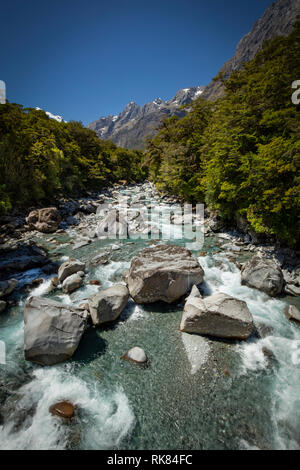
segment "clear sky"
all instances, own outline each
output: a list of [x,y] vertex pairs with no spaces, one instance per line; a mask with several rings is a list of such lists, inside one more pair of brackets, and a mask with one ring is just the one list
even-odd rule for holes
[[1,2],[0,51],[0,78],[6,82],[8,100],[32,107],[39,107],[62,116],[67,120],[80,120],[87,124],[102,115],[118,114],[130,100],[141,105],[158,97],[169,99],[181,88],[208,83],[218,72],[223,63],[233,55],[237,43],[270,4],[271,0],[83,0],[8,0]]

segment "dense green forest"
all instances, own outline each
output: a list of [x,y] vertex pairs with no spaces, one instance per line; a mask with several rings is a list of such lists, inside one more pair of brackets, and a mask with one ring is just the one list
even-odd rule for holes
[[80,194],[85,190],[102,188],[120,180],[139,181],[148,175],[160,190],[177,195],[193,202],[204,202],[213,210],[217,210],[222,218],[231,222],[241,216],[255,232],[265,234],[292,246],[300,243],[300,106],[292,103],[292,82],[300,78],[300,21],[288,37],[279,37],[267,42],[260,53],[241,70],[233,73],[228,81],[224,81],[225,95],[216,102],[212,103],[199,98],[193,103],[191,111],[182,119],[175,116],[163,121],[158,134],[148,142],[146,153],[119,148],[110,141],[101,141],[92,130],[87,129],[79,122],[60,123],[48,117],[45,112],[8,103],[0,106],[0,215],[13,208],[46,203],[62,195]]
[[[240,71],[234,72],[224,84],[226,89],[225,96],[214,103],[209,103],[200,98],[194,102],[191,112],[181,119],[174,117],[164,120],[157,136],[148,142],[145,158],[145,164],[149,170],[150,177],[161,190],[178,195],[195,202],[205,202],[210,208],[218,210],[222,218],[232,221],[238,217],[243,217],[257,233],[265,234],[292,246],[297,246],[300,236],[300,106],[292,103],[292,82],[300,78],[300,21],[288,37],[279,37],[265,43],[261,52]],[[222,79],[221,74],[217,78]]]
[[20,105],[8,103],[0,106],[0,215],[15,207],[25,207],[32,204],[45,203],[55,199],[61,195],[69,195],[80,194],[85,190],[98,189],[120,180],[137,181],[143,179],[145,175],[141,168],[142,152],[119,148],[110,141],[100,141],[94,131],[86,129],[80,122],[61,123],[49,118],[44,111],[32,109],[25,109]]

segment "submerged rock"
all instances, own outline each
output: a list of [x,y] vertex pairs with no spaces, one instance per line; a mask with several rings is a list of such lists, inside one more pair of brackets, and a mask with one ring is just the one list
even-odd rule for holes
[[75,407],[72,403],[65,401],[61,402],[59,402],[53,405],[49,408],[50,414],[58,416],[62,418],[69,419],[73,418],[73,417],[75,413]]
[[0,301],[0,313],[4,312],[7,306],[7,303],[5,301],[1,300]]
[[76,243],[75,244],[72,249],[74,251],[86,246],[90,244],[91,243],[91,239],[84,239],[80,240]]
[[251,260],[245,263],[242,269],[241,280],[242,284],[250,287],[255,288],[271,296],[275,296],[280,294],[283,289],[284,280],[282,271],[280,267],[272,259],[264,258],[259,255],[255,255]]
[[24,336],[24,347],[25,359],[43,365],[50,365],[62,362],[72,357],[78,346],[85,329],[88,313],[79,309],[41,297],[30,297],[26,303],[24,313],[24,321],[25,325]]
[[290,305],[285,308],[285,314],[288,319],[293,321],[300,322],[300,313],[299,309],[295,306],[294,305]]
[[179,299],[195,284],[199,284],[203,281],[204,271],[198,262],[192,255],[190,251],[180,246],[166,245],[157,245],[157,246],[144,249],[132,260],[128,276],[128,286],[130,294],[136,303],[152,303],[160,300],[169,303]]
[[31,212],[26,219],[26,223],[28,224],[29,228],[34,229],[40,232],[47,233],[52,233],[58,230],[60,224],[62,220],[61,216],[59,212],[56,207],[51,207],[49,208],[39,209]]
[[67,277],[68,277],[78,272],[86,270],[85,269],[85,263],[82,262],[78,260],[69,260],[71,261],[64,262],[60,267],[58,273],[58,279],[61,284]]
[[187,333],[194,333],[230,339],[247,339],[253,331],[253,318],[245,302],[234,298],[226,294],[219,292],[203,299],[194,291],[188,298],[185,304],[184,310],[180,326],[180,330]]
[[101,286],[101,281],[99,280],[90,280],[89,283],[90,285]]
[[0,298],[11,294],[14,290],[17,285],[18,285],[18,281],[15,279],[11,279],[9,280],[0,282]]
[[148,359],[143,349],[139,347],[133,347],[120,358],[128,361],[140,364],[144,364],[148,362]]
[[98,326],[105,323],[115,321],[120,315],[126,306],[128,301],[129,295],[128,289],[125,285],[117,284],[107,289],[103,290],[89,298],[89,306],[93,324]]

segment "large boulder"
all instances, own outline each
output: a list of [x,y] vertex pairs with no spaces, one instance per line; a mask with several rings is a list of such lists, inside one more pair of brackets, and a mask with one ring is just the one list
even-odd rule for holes
[[1,281],[0,282],[0,298],[11,294],[17,285],[18,283],[19,282],[15,279],[9,279],[11,280]]
[[255,288],[271,296],[279,295],[283,291],[284,279],[283,274],[281,269],[274,260],[257,255],[255,255],[252,259],[245,263],[242,269],[241,276],[241,280],[242,284],[252,288]]
[[78,260],[69,260],[71,261],[64,262],[60,267],[58,271],[58,279],[61,284],[67,277],[68,277],[78,272],[84,271],[85,269],[85,263],[82,262]]
[[224,293],[218,292],[204,299],[194,289],[186,302],[180,326],[180,330],[187,333],[194,333],[229,339],[239,339],[244,340],[249,337],[253,329],[253,318],[245,302],[234,298]]
[[101,291],[97,293],[89,298],[89,305],[90,313],[92,318],[93,324],[98,326],[108,322],[112,322],[116,320],[120,315],[126,306],[128,301],[129,295],[127,287],[121,284],[117,284],[109,288]]
[[83,280],[84,274],[83,272],[79,272],[74,274],[73,274],[65,279],[62,285],[62,290],[65,294],[69,294],[73,292],[79,288],[83,285]]
[[171,303],[182,297],[195,284],[199,284],[203,281],[204,271],[198,262],[192,255],[190,251],[180,246],[161,245],[142,250],[136,257],[132,259],[130,270],[128,276],[128,286],[130,294],[136,303],[150,303],[162,300],[167,303]]
[[40,232],[47,233],[52,233],[58,230],[60,224],[62,220],[60,213],[56,207],[51,207],[49,208],[38,209],[31,212],[26,219],[26,222],[30,229],[34,229]]
[[88,313],[77,308],[57,302],[41,297],[30,297],[26,303],[24,313],[24,321],[25,325],[24,336],[24,347],[25,359],[41,365],[50,365],[62,362],[72,357],[77,348],[85,329]]

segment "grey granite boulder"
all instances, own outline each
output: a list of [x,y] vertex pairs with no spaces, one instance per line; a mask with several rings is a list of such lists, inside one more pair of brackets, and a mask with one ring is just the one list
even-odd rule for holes
[[274,260],[257,255],[255,255],[252,259],[244,264],[241,274],[241,281],[243,285],[247,285],[249,287],[255,288],[271,296],[279,295],[283,291],[284,280],[282,270]]
[[71,261],[64,262],[60,267],[58,271],[58,279],[60,283],[61,283],[68,277],[78,272],[86,270],[85,269],[85,263],[82,262],[78,260],[69,260]]
[[24,347],[25,359],[43,365],[50,365],[62,362],[72,357],[78,346],[85,329],[88,313],[77,308],[57,302],[41,297],[30,297],[26,303],[24,313],[24,321],[25,325],[24,336]]
[[101,291],[97,293],[89,298],[89,306],[93,324],[98,326],[108,322],[112,322],[116,320],[120,315],[126,306],[128,301],[129,294],[127,287],[121,284],[117,284],[109,288]]
[[169,303],[177,300],[187,293],[194,284],[200,284],[203,280],[204,272],[198,261],[192,256],[191,252],[183,247],[171,245],[159,245],[142,250],[136,257],[132,259],[128,277],[128,286],[130,294],[136,303],[152,303],[160,300]]
[[[62,285],[62,291],[67,294],[72,293],[83,285],[83,279],[84,273],[80,272],[73,274],[65,279]],[[83,276],[81,275],[79,274],[83,274]]]
[[180,326],[180,330],[187,333],[192,333],[230,339],[239,339],[244,340],[249,337],[253,329],[253,318],[245,302],[234,298],[224,293],[219,292],[203,299],[194,289],[186,301]]

